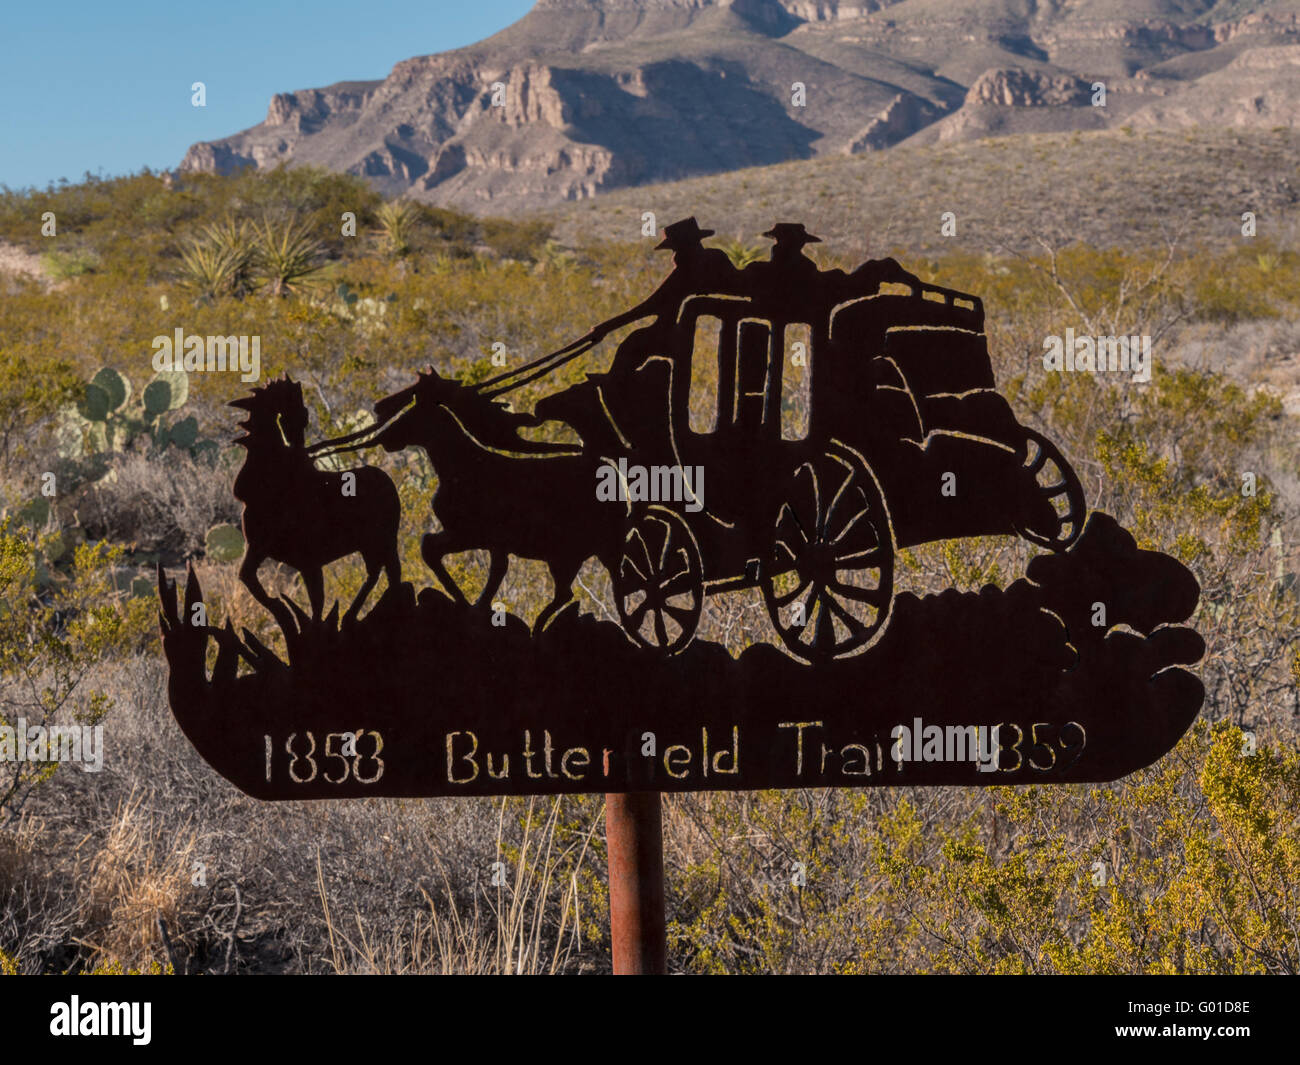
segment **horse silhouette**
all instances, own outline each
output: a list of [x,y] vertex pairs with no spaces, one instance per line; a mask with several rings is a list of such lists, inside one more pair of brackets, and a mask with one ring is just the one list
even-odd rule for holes
[[401,511],[398,494],[390,478],[380,469],[364,466],[341,473],[317,470],[303,441],[308,419],[300,385],[286,375],[229,404],[247,411],[250,417],[239,425],[247,434],[233,441],[248,451],[234,485],[234,496],[244,504],[242,522],[246,545],[238,576],[254,597],[280,619],[284,608],[262,587],[257,574],[260,564],[269,559],[282,562],[298,570],[307,592],[313,621],[319,621],[324,603],[324,565],[354,553],[360,553],[368,576],[343,619],[352,621],[384,570],[389,590],[399,587],[401,576],[396,540]]
[[451,595],[464,606],[469,603],[446,569],[445,556],[468,550],[487,550],[490,572],[475,606],[490,605],[509,567],[509,555],[546,562],[554,583],[554,595],[533,624],[539,633],[572,598],[572,586],[583,563],[594,554],[610,571],[619,556],[626,508],[597,500],[595,472],[602,461],[568,446],[527,441],[515,435],[515,426],[532,423],[455,379],[445,379],[430,367],[410,387],[380,401],[374,409],[383,429],[356,447],[378,444],[391,452],[414,446],[424,450],[439,479],[431,507],[443,529],[422,537],[421,555]]

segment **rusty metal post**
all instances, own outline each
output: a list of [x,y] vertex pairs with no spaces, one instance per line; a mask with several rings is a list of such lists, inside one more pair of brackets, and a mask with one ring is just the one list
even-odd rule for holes
[[658,791],[606,795],[606,812],[610,913],[613,970],[616,975],[661,975],[666,973],[666,938],[661,811],[661,799]]

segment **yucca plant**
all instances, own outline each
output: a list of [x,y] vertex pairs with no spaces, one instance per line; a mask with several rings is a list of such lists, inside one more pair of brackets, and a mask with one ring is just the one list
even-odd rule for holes
[[285,296],[311,283],[312,276],[321,269],[320,255],[323,245],[310,234],[310,223],[297,216],[292,216],[278,226],[268,217],[253,226],[256,243],[256,263],[272,294],[276,296]]
[[222,248],[201,240],[195,240],[181,250],[181,283],[202,299],[213,300],[234,292],[240,269],[240,262],[229,249]]
[[721,242],[719,247],[731,261],[734,267],[741,269],[750,264],[763,258],[765,249],[760,246],[747,245],[738,238],[733,240],[725,239]]
[[183,282],[204,299],[214,299],[227,295],[242,296],[251,289],[254,249],[251,234],[247,222],[226,218],[223,222],[210,224],[181,251]]
[[253,235],[247,222],[227,216],[223,221],[207,225],[202,232],[209,245],[227,253],[235,265],[232,290],[237,295],[242,295],[252,287],[252,271],[255,254]]
[[383,203],[375,212],[383,235],[384,244],[391,253],[397,256],[404,256],[410,249],[411,236],[419,220],[418,212],[414,204],[404,199]]

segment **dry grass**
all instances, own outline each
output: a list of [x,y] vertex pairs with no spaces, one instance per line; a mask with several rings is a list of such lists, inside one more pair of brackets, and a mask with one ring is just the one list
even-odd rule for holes
[[[560,822],[563,800],[557,797],[545,803],[548,808],[538,824],[538,799],[529,799],[522,837],[515,852],[513,878],[494,876],[494,891],[474,896],[468,908],[457,902],[457,893],[442,868],[442,898],[438,901],[421,885],[420,890],[428,909],[415,913],[408,928],[392,927],[378,933],[368,929],[361,913],[353,913],[354,933],[334,920],[318,850],[317,855],[317,889],[328,935],[331,966],[339,974],[402,974],[553,975],[567,970],[581,947],[581,916],[579,908],[579,872],[603,814],[603,808],[582,833],[566,840]],[[506,853],[513,850],[507,838],[507,801],[498,801],[495,871],[504,874]]]
[[141,550],[158,551],[176,557],[201,551],[208,528],[217,523],[238,521],[238,507],[229,494],[234,474],[228,469],[213,470],[204,460],[195,460],[173,447],[158,454],[132,452],[116,456],[107,477],[85,489],[78,507],[83,524],[91,536],[138,545]]
[[43,826],[39,819],[28,816],[21,816],[15,820],[6,832],[0,834],[0,892],[28,880],[38,863],[36,843],[40,836]]
[[[141,808],[144,796],[134,790],[116,809],[104,840],[84,857],[81,879],[85,885],[84,917],[87,927],[79,942],[90,950],[95,963],[118,963],[130,969],[174,962],[176,946],[192,946],[183,930],[192,924],[201,893],[192,882],[198,846],[197,832],[187,823],[171,828]],[[173,943],[166,929],[177,930],[178,939]]]
[[25,971],[75,971],[103,966],[119,966],[125,970],[161,970],[198,946],[197,917],[204,904],[202,890],[191,882],[200,835],[191,824],[170,825],[166,817],[147,810],[142,792],[133,791],[117,804],[102,832],[90,831],[73,843],[61,824],[48,817],[25,816],[0,837],[0,933],[7,942],[16,942]]

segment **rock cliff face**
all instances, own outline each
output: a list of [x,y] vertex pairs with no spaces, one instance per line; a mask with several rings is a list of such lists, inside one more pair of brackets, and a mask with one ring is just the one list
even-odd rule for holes
[[[1128,121],[1164,125],[1294,125],[1299,96],[1300,13],[1284,1],[1235,3],[1232,21],[1214,19],[1215,0],[1084,0],[1070,5],[999,0],[540,0],[525,18],[476,46],[399,62],[385,79],[275,94],[264,123],[231,137],[192,146],[180,169],[226,172],[245,166],[313,164],[365,175],[385,192],[466,208],[502,211],[588,197],[608,189],[833,153],[879,151],[906,140],[924,143],[1033,130],[1093,129]],[[1101,80],[1107,87],[1107,106],[1093,107],[1091,86]]]
[[1089,102],[1090,94],[1088,83],[1069,75],[1054,75],[1044,72],[1012,68],[1008,69],[991,69],[980,76],[967,92],[965,102],[972,105],[992,105],[1004,107],[1038,107],[1056,105],[1081,105]]

